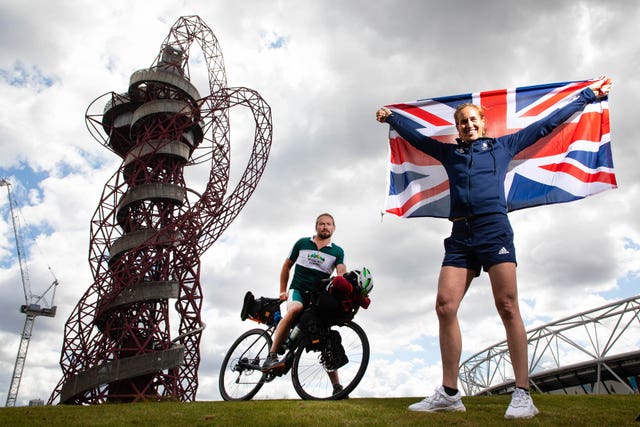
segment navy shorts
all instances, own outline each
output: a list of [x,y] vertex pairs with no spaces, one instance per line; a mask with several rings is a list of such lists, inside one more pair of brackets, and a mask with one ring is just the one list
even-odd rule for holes
[[492,266],[500,263],[509,262],[516,263],[516,253],[513,241],[513,231],[508,218],[506,214],[488,214],[453,222],[451,236],[444,240],[445,254],[442,265],[458,267],[474,270],[478,276],[483,268],[486,272]]

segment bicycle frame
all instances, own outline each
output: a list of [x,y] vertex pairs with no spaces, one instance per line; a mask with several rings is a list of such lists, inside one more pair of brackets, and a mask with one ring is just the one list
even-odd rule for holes
[[[250,400],[261,388],[266,383],[292,372],[292,382],[297,393],[304,399],[340,399],[346,397],[357,385],[364,375],[369,359],[369,344],[365,333],[358,325],[351,321],[347,321],[342,324],[326,326],[329,332],[341,330],[337,334],[342,340],[346,335],[346,351],[344,355],[348,355],[346,363],[343,367],[331,367],[326,354],[329,348],[309,350],[307,346],[306,333],[303,329],[283,355],[284,367],[263,371],[262,365],[272,345],[272,335],[275,330],[275,324],[270,324],[266,329],[256,328],[246,331],[230,347],[221,366],[219,381],[220,392],[224,400]],[[340,378],[345,381],[343,391],[334,392],[328,374],[340,368]]]

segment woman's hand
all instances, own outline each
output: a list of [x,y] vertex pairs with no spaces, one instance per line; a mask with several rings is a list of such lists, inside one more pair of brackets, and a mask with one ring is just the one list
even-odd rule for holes
[[607,77],[603,77],[588,87],[593,91],[597,98],[602,98],[608,96],[611,89],[612,82],[611,78]]
[[386,119],[391,115],[391,111],[388,109],[383,107],[379,109],[376,113],[376,120],[381,123],[387,122],[386,121]]

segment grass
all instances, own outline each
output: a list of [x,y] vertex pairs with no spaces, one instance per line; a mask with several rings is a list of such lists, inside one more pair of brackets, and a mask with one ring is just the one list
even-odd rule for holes
[[636,395],[608,395],[604,396],[586,395],[535,395],[534,400],[541,413],[531,420],[504,420],[503,415],[509,402],[510,396],[466,397],[462,399],[467,409],[467,413],[416,413],[408,411],[406,407],[419,399],[412,398],[364,399],[352,399],[337,401],[276,400],[240,402],[152,402],[132,404],[110,404],[91,406],[55,406],[0,408],[0,426],[216,426],[416,426],[501,426],[631,426],[640,427],[640,397]]

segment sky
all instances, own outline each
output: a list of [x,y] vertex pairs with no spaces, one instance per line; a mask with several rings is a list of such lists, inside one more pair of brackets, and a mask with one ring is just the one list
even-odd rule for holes
[[[238,317],[245,292],[275,297],[282,263],[297,238],[313,235],[316,215],[331,211],[337,222],[333,241],[345,249],[348,269],[366,265],[375,276],[371,307],[355,317],[369,335],[373,355],[366,375],[354,396],[373,397],[425,396],[442,381],[434,300],[443,247],[451,223],[444,219],[404,219],[382,214],[388,171],[388,126],[375,122],[375,111],[382,105],[419,99],[502,88],[610,76],[614,83],[609,99],[613,156],[619,188],[576,202],[527,209],[510,214],[518,256],[519,299],[527,329],[638,294],[640,287],[640,170],[636,164],[640,149],[633,136],[636,96],[640,91],[640,47],[635,30],[640,19],[640,3],[624,1],[486,1],[471,7],[467,1],[379,0],[182,1],[2,0],[0,10],[0,177],[8,180],[24,221],[24,242],[32,292],[39,295],[57,278],[56,318],[37,317],[16,405],[24,405],[31,399],[47,400],[61,376],[59,362],[65,321],[92,280],[88,262],[89,228],[104,186],[119,166],[119,158],[92,138],[84,122],[90,102],[108,92],[125,92],[132,72],[151,66],[165,37],[179,16],[198,15],[215,33],[224,56],[228,85],[256,89],[272,108],[273,143],[267,167],[253,196],[226,232],[202,257],[203,319],[207,325],[202,338],[198,400],[220,400],[216,379],[225,351],[240,333],[255,326]],[[0,402],[6,400],[24,320],[19,308],[24,299],[8,210],[7,187],[0,187]],[[504,339],[504,331],[493,304],[488,276],[483,273],[473,284],[460,309],[464,359]],[[252,129],[247,127],[248,111],[232,111],[232,181],[244,170]],[[257,398],[297,398],[288,376],[263,387]],[[202,62],[191,64],[192,81],[203,95],[207,91]],[[639,336],[623,338],[634,349],[640,345]],[[203,175],[191,174],[196,188]]]

